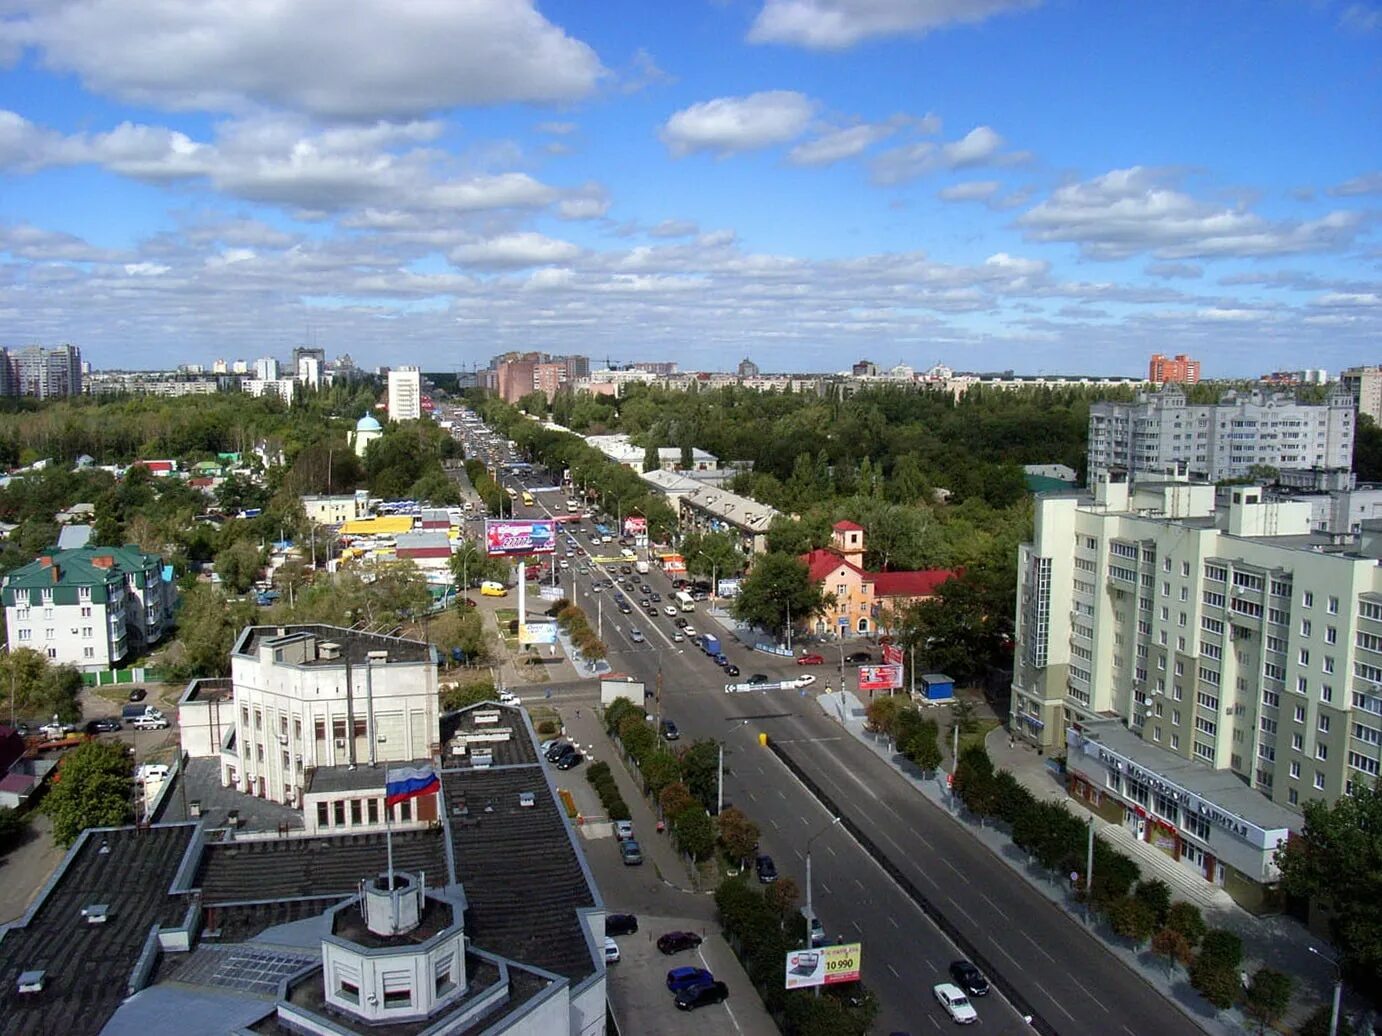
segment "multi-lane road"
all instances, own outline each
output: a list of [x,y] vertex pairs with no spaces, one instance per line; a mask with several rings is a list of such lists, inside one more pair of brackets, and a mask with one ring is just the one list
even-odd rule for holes
[[[763,731],[872,843],[889,865],[930,902],[989,965],[1002,986],[1012,990],[1041,1030],[1076,1036],[1154,1033],[1160,1036],[1200,1033],[1201,1029],[979,843],[957,821],[917,793],[869,749],[848,736],[814,701],[825,682],[837,683],[834,667],[797,667],[790,660],[751,651],[722,635],[724,650],[745,675],[761,671],[774,680],[813,671],[819,680],[803,694],[794,690],[725,694],[722,671],[690,643],[674,643],[671,617],[652,618],[639,609],[626,616],[606,607],[603,632],[614,668],[652,686],[662,672],[661,715],[676,721],[685,739],[717,739],[726,745],[725,799],[739,805],[762,829],[762,850],[773,855],[781,871],[805,886],[804,848],[811,837],[814,905],[830,936],[863,943],[864,979],[881,999],[880,1033],[946,1031],[951,1024],[929,992],[959,953],[908,893],[841,827],[829,827],[832,816],[773,753],[757,745]],[[977,1003],[980,1027],[996,1033],[1032,1031],[1010,1004],[996,994]],[[581,605],[594,612],[590,579],[620,576],[573,554],[563,580]],[[530,517],[564,506],[564,497],[538,493]],[[671,584],[657,571],[634,579],[669,598]],[[686,615],[699,632],[723,633],[707,614]],[[577,541],[591,553],[587,522]],[[641,644],[628,636],[635,626],[644,635]]]

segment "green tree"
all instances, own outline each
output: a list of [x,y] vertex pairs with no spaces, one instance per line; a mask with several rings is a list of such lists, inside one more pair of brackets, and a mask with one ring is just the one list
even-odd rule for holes
[[1207,930],[1207,926],[1198,907],[1186,901],[1178,901],[1171,905],[1167,914],[1166,926],[1184,936],[1186,943],[1192,950],[1198,947]]
[[713,851],[715,843],[715,832],[712,820],[698,804],[683,809],[673,817],[673,832],[678,846],[695,860],[699,861],[708,858]]
[[707,808],[711,808],[717,799],[719,763],[719,746],[715,741],[698,740],[681,754],[682,780],[693,796]]
[[1357,976],[1356,981],[1366,988],[1382,988],[1382,784],[1363,785],[1360,781],[1351,795],[1342,796],[1331,806],[1318,798],[1304,803],[1304,826],[1299,838],[1292,838],[1278,854],[1285,890],[1292,895],[1318,899],[1330,905],[1330,939],[1339,951],[1345,969]]
[[729,578],[742,572],[745,566],[745,558],[739,550],[735,538],[728,533],[692,533],[683,538],[681,550],[687,564],[688,571],[695,575],[718,578]]
[[1171,891],[1168,884],[1158,879],[1149,879],[1138,882],[1134,890],[1133,896],[1144,904],[1151,913],[1154,925],[1159,929],[1166,924],[1171,906]]
[[785,918],[795,912],[801,900],[801,891],[794,879],[783,876],[766,887],[764,891],[764,898],[770,906]]
[[656,748],[656,737],[641,716],[630,716],[620,724],[619,736],[625,750],[633,760],[641,766],[642,761]]
[[263,565],[263,554],[259,548],[247,540],[237,540],[219,553],[216,558],[214,568],[227,592],[238,595],[246,592],[258,578]]
[[463,683],[459,683],[440,689],[440,706],[444,712],[453,712],[478,704],[498,701],[498,693],[492,679],[485,677]]
[[120,826],[132,820],[132,764],[127,747],[117,742],[87,741],[63,757],[41,808],[52,818],[54,840],[61,846],[70,846],[82,830],[91,827]]
[[[1319,1005],[1296,1031],[1297,1036],[1330,1036],[1331,1031],[1332,1003],[1325,1003]],[[1355,1036],[1356,1031],[1345,1013],[1337,1019],[1337,1036]]]
[[201,676],[220,676],[230,672],[230,652],[236,638],[244,627],[253,624],[258,617],[255,607],[251,602],[231,602],[217,589],[203,584],[195,587],[183,595],[177,615],[177,639],[167,650],[165,661],[174,676],[180,680]]
[[805,623],[825,609],[826,601],[821,584],[811,582],[807,565],[795,557],[781,554],[768,553],[759,557],[741,585],[740,592],[732,605],[736,619],[772,632],[785,631],[789,615],[793,626]]
[[942,760],[942,753],[939,746],[937,726],[934,720],[927,719],[914,731],[910,732],[906,740],[898,742],[898,747],[910,761],[925,773],[933,773],[940,767]]
[[26,839],[29,826],[29,819],[27,815],[21,815],[11,808],[7,807],[0,807],[0,857],[17,848]]
[[1212,959],[1206,959],[1203,952],[1191,966],[1189,974],[1191,984],[1211,1005],[1220,1010],[1231,1007],[1241,988],[1239,973],[1236,967],[1228,967]]
[[1110,905],[1108,912],[1110,924],[1117,934],[1132,941],[1138,947],[1152,936],[1156,929],[1156,919],[1153,910],[1149,904],[1134,896],[1124,896]]
[[648,792],[656,798],[664,788],[678,781],[680,777],[680,763],[676,755],[663,748],[652,752],[640,765],[640,770]]
[[658,804],[663,816],[674,817],[686,810],[696,806],[696,800],[684,783],[676,782],[664,788],[658,798]]
[[1279,971],[1263,967],[1252,976],[1249,986],[1244,995],[1244,1012],[1258,1023],[1258,1033],[1264,1033],[1268,1027],[1274,1027],[1284,1016],[1289,1007],[1292,987],[1291,977]]
[[[73,667],[53,665],[39,652],[29,648],[17,647],[0,657],[0,701],[5,702],[4,715],[14,714],[47,720],[56,715],[61,722],[73,723],[80,719],[79,695],[82,685],[80,674]],[[14,699],[12,707],[10,701],[12,693]]]
[[1185,965],[1193,959],[1193,949],[1182,932],[1167,926],[1156,932],[1152,938],[1151,948],[1155,954],[1166,959],[1168,977],[1171,975],[1176,964]]
[[661,466],[658,447],[651,440],[645,450],[642,465],[642,471],[647,472],[659,470]]

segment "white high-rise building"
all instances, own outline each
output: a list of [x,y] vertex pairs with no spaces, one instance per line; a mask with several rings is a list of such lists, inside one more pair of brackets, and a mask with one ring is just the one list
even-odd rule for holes
[[1366,365],[1345,369],[1340,374],[1340,380],[1344,387],[1348,389],[1356,402],[1359,413],[1368,415],[1374,422],[1382,422],[1382,367],[1375,365]]
[[1256,391],[1244,394],[1229,392],[1216,404],[1188,405],[1184,392],[1174,383],[1155,393],[1142,393],[1135,403],[1101,402],[1090,407],[1087,477],[1091,485],[1113,470],[1131,475],[1181,472],[1213,482],[1249,476],[1255,467],[1281,470],[1352,469],[1356,404],[1347,390],[1334,390],[1323,405],[1297,403],[1293,397]]
[[280,379],[279,366],[279,361],[272,357],[260,357],[254,361],[254,371],[255,379],[261,381],[275,381]]
[[394,421],[416,420],[421,418],[421,377],[419,368],[415,366],[404,366],[389,370],[388,376],[388,417]]
[[[1020,548],[1011,722],[1015,734],[1053,753],[1064,750],[1090,801],[1122,801],[1126,825],[1150,842],[1161,836],[1209,879],[1222,881],[1232,839],[1257,839],[1256,851],[1266,853],[1270,839],[1253,832],[1280,830],[1268,803],[1295,813],[1310,799],[1333,801],[1382,771],[1382,529],[1348,542],[1309,531],[1309,503],[1265,501],[1259,487],[1232,486],[1216,508],[1214,486],[1175,480],[1134,484],[1104,479],[1090,492],[1047,494],[1038,498],[1034,541]],[[1242,860],[1228,865],[1259,884],[1273,881],[1271,860],[1262,855],[1258,873]]]

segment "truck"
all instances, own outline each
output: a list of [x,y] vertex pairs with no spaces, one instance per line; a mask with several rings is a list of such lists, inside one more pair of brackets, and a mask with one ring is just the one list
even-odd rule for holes
[[706,654],[713,657],[722,653],[722,649],[717,637],[710,634],[705,634],[701,640],[701,646]]
[[153,718],[162,718],[162,713],[151,705],[147,704],[127,704],[122,707],[121,718],[123,722],[131,722],[137,719],[148,717]]

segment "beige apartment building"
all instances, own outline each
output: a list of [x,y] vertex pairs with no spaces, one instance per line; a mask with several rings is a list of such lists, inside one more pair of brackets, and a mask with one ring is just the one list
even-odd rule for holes
[[1147,778],[1129,787],[1124,768],[1097,787],[1139,836],[1152,842],[1159,819],[1147,787],[1180,788],[1165,804],[1174,817],[1159,817],[1176,858],[1198,856],[1202,874],[1223,884],[1226,847],[1211,855],[1199,821],[1209,814],[1228,819],[1213,831],[1221,838],[1252,828],[1260,868],[1238,865],[1250,882],[1273,882],[1275,835],[1299,824],[1298,809],[1311,798],[1332,801],[1378,776],[1382,751],[1382,538],[1365,530],[1357,537],[1311,533],[1307,502],[1266,502],[1259,488],[1235,485],[1216,508],[1214,486],[1180,481],[1129,483],[1104,479],[1092,491],[1044,495],[1038,499],[1034,541],[1020,548],[1017,599],[1017,638],[1011,714],[1013,732],[1052,754],[1067,753],[1072,764],[1098,754],[1110,722],[1138,743],[1137,768]]

